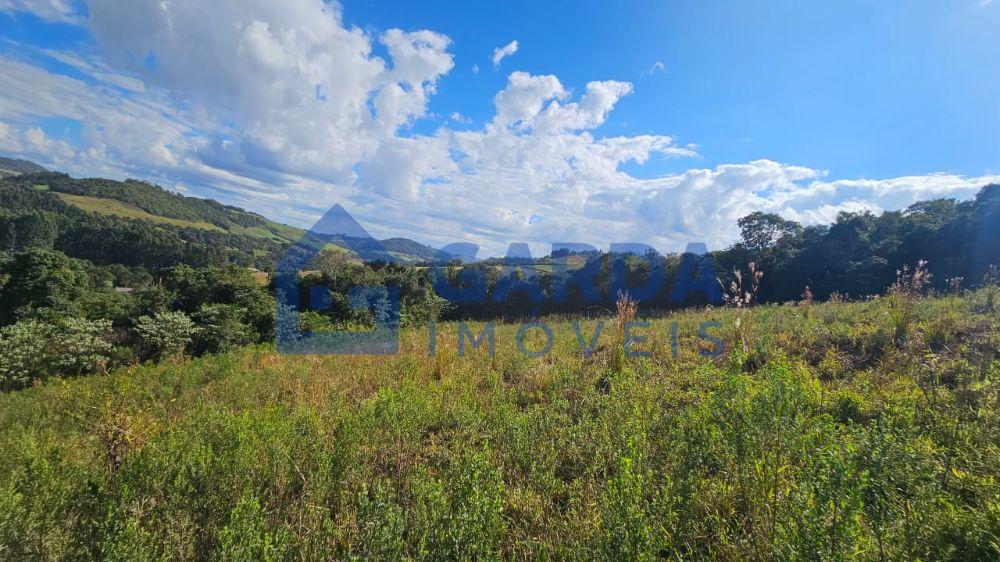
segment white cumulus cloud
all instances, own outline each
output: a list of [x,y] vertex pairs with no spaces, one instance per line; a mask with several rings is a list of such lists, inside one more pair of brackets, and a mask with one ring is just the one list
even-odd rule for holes
[[518,51],[519,45],[517,40],[514,40],[504,46],[495,48],[492,56],[492,60],[494,67],[498,67],[503,59],[508,56],[512,55]]

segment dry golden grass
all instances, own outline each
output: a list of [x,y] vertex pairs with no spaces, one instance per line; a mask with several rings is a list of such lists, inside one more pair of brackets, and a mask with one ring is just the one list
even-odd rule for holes
[[154,215],[134,206],[116,200],[98,197],[84,196],[62,193],[56,193],[61,199],[85,211],[106,215],[135,219],[161,224],[167,224],[183,228],[191,228],[221,232],[226,232],[223,228],[213,224],[201,221],[191,221]]

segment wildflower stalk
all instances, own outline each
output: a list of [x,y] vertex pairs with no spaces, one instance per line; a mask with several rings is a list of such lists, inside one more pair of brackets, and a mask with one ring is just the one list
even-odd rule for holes
[[894,342],[897,347],[902,347],[908,335],[909,329],[913,321],[914,308],[916,303],[921,297],[932,276],[926,267],[927,260],[919,260],[912,271],[906,266],[897,271],[896,281],[890,286],[888,297],[890,326]]
[[736,309],[735,330],[735,338],[745,353],[750,348],[752,329],[752,314],[751,309],[756,302],[757,296],[764,271],[757,269],[755,262],[749,262],[748,267],[748,273],[745,279],[743,272],[737,268],[733,270],[734,278],[727,287],[720,279],[716,279],[722,288],[724,303]]

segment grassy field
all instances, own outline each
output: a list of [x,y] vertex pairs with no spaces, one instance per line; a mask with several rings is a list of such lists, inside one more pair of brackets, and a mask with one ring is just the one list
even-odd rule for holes
[[[525,358],[514,343],[518,325],[497,325],[494,357],[481,347],[458,357],[456,324],[437,325],[437,354],[428,356],[427,329],[404,332],[399,355],[386,357],[282,356],[264,347],[170,365],[138,366],[102,376],[62,381],[0,397],[0,557],[8,559],[439,559],[997,560],[1000,556],[1000,378],[998,316],[984,291],[959,297],[756,307],[749,312],[719,308],[658,317],[635,333],[649,338],[635,347],[651,357],[626,357],[615,319],[607,319],[596,353],[584,358],[568,319],[549,319],[555,346],[545,357]],[[721,325],[707,330],[730,348],[716,359],[702,354],[715,346],[697,334],[711,320]],[[536,351],[545,345],[541,331],[533,330],[525,346]],[[588,341],[598,320],[582,320],[581,332]]]
[[112,199],[97,197],[83,196],[64,193],[58,193],[59,198],[85,211],[114,216],[143,220],[161,224],[168,224],[184,228],[192,228],[225,232],[221,227],[207,222],[199,221],[191,221],[160,216],[151,214],[137,207]]

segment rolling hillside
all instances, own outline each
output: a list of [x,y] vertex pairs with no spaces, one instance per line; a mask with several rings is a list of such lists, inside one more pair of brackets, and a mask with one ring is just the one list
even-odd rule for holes
[[193,228],[225,232],[225,230],[216,225],[202,221],[192,221],[160,216],[149,213],[142,209],[117,200],[98,197],[94,197],[64,193],[56,193],[60,198],[68,203],[85,211],[106,215],[144,220],[155,223],[168,224],[184,228]]
[[[284,250],[306,233],[302,229],[273,221],[258,214],[212,200],[180,195],[151,184],[135,180],[80,179],[47,170],[29,161],[0,158],[0,232],[0,248],[16,251],[34,245],[62,249],[71,255],[101,263],[116,262],[155,268],[168,263],[154,257],[157,243],[200,264],[236,263],[270,270]],[[406,238],[390,238],[379,242],[389,257],[404,263],[415,263],[434,259],[436,249]],[[75,240],[80,234],[82,223],[91,225],[84,235],[91,240],[103,239],[104,250],[97,252]],[[349,248],[374,243],[333,236],[329,241],[331,246],[352,253]],[[53,225],[53,240],[38,239],[37,221]],[[110,234],[121,230],[132,232],[126,236]]]
[[198,228],[242,235],[251,235],[289,242],[296,240],[303,234],[301,230],[272,222],[260,215],[232,206],[224,205],[213,200],[190,197],[171,192],[151,184],[134,180],[118,181],[103,179],[75,179],[65,174],[49,172],[24,175],[15,181],[57,193],[68,202],[86,211],[126,218],[132,218],[189,228]]
[[[136,182],[112,182],[108,180],[77,180],[63,174],[39,173],[0,178],[0,249],[15,252],[36,248],[59,250],[72,257],[88,260],[99,265],[118,264],[155,271],[181,263],[198,266],[231,264],[266,269],[272,266],[291,242],[267,227],[272,223],[261,217],[236,209],[170,194],[153,186]],[[198,207],[218,210],[214,213],[193,213]],[[258,228],[266,235],[246,232],[252,228]]]
[[26,160],[15,159],[0,157],[0,178],[25,174],[45,172],[48,171],[45,168],[34,163]]

